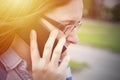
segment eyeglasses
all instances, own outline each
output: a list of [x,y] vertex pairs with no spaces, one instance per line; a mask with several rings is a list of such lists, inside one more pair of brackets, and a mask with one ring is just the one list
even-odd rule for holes
[[46,16],[43,16],[43,18],[56,27],[60,30],[66,35],[67,35],[73,31],[75,29],[79,28],[81,24],[80,20],[77,24],[73,25],[64,25]]

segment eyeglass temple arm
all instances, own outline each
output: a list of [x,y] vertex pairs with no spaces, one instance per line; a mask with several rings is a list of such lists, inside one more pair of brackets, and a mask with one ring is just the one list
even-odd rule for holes
[[58,22],[44,15],[43,18],[56,27],[61,30],[65,27],[65,26]]

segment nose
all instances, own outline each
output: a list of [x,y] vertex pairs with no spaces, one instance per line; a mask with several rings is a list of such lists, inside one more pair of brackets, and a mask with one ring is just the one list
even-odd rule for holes
[[78,37],[76,33],[76,29],[74,30],[70,33],[66,35],[61,31],[59,31],[59,35],[57,37],[58,41],[61,37],[65,36],[66,40],[66,41],[65,45],[68,46],[71,44],[78,44]]
[[77,44],[78,42],[78,37],[76,33],[76,30],[72,31],[74,32],[69,33],[66,37],[66,43],[67,45],[72,44]]

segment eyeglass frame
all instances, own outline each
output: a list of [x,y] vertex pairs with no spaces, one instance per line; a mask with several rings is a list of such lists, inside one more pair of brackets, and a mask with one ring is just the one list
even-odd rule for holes
[[[75,28],[79,28],[81,25],[82,24],[80,20],[77,24],[73,25],[68,25],[66,26],[59,22],[50,18],[46,16],[43,16],[44,19],[48,21],[48,22],[56,27],[60,30],[66,35],[67,35],[72,32]],[[70,27],[69,28],[69,26],[70,26]],[[68,29],[69,29],[69,30],[68,31]]]

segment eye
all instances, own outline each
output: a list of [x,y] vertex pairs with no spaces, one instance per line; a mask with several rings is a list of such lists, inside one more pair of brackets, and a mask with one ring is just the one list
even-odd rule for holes
[[78,29],[79,28],[81,28],[79,27],[83,24],[79,21],[79,23],[77,23],[74,27]]
[[66,32],[69,33],[73,31],[74,27],[74,25],[68,25],[64,28],[63,32],[66,33]]

